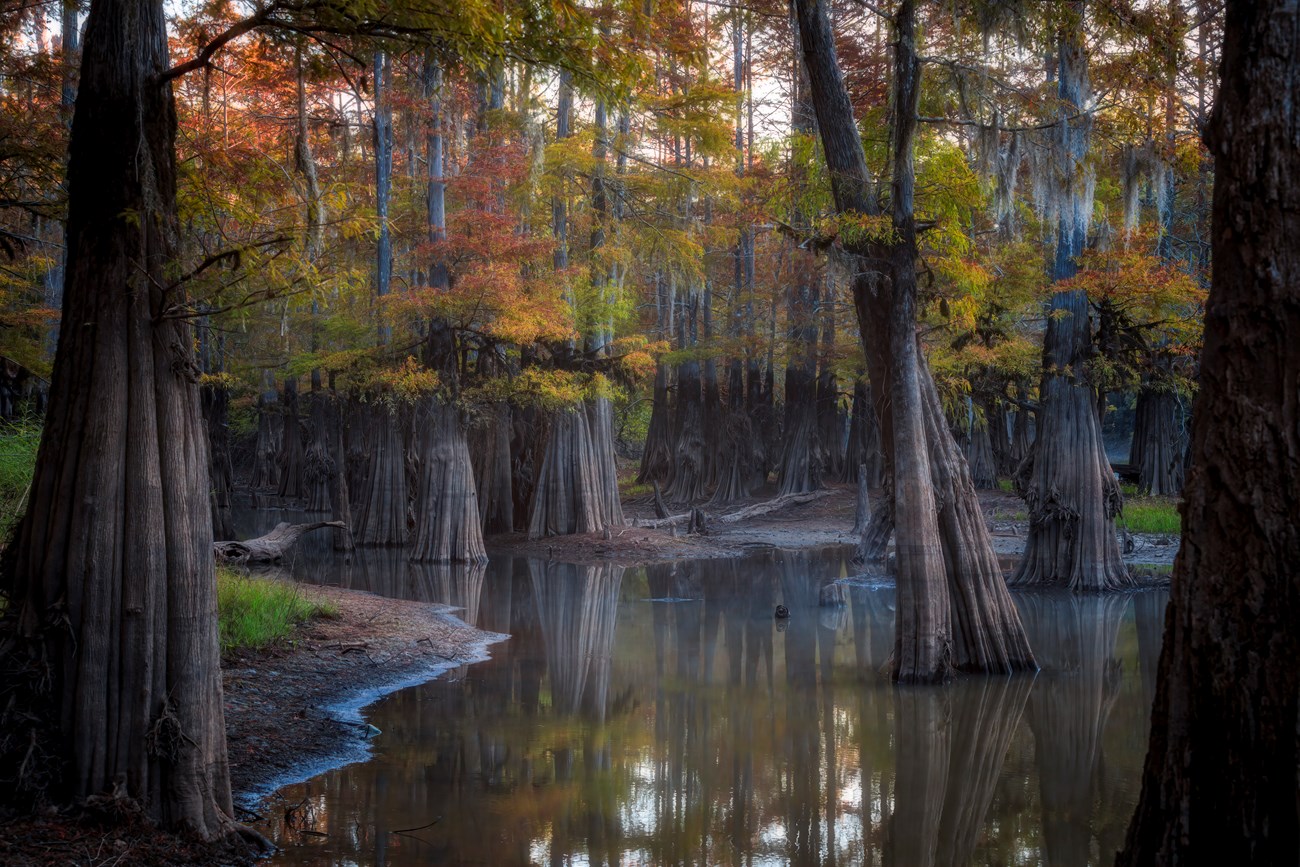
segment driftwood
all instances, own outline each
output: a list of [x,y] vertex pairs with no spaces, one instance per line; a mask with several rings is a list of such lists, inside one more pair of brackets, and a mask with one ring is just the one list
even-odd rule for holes
[[290,524],[282,521],[269,533],[260,537],[244,541],[218,541],[213,544],[214,552],[218,560],[240,562],[278,562],[297,542],[303,534],[327,527],[347,529],[347,525],[341,521],[323,521],[305,524]]
[[[829,488],[815,491],[781,496],[745,507],[716,518],[707,518],[710,524],[733,524],[744,520],[778,511],[789,506],[807,503],[830,494]],[[700,510],[696,509],[690,512],[658,519],[636,521],[635,526],[642,528],[658,529],[686,524],[690,525],[692,515]]]

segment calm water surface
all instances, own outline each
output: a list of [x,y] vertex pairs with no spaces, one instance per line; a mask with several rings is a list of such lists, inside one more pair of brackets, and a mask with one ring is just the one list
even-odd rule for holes
[[[365,552],[348,565],[336,563],[321,544],[306,547],[294,569],[306,578],[460,606],[468,623],[513,636],[491,648],[492,659],[392,695],[365,712],[379,730],[372,759],[281,790],[262,828],[285,849],[272,863],[311,865],[737,864],[1074,865],[1110,863],[1136,802],[1166,596],[1162,593],[1081,597],[1019,594],[1015,597],[1043,669],[1036,677],[969,679],[941,688],[895,688],[877,675],[892,649],[893,587],[852,585],[844,609],[818,608],[819,586],[849,573],[842,551],[762,553],[736,561],[699,561],[630,568],[497,558],[484,569],[409,566],[399,551]],[[792,617],[782,625],[771,617],[777,603],[789,606]]]

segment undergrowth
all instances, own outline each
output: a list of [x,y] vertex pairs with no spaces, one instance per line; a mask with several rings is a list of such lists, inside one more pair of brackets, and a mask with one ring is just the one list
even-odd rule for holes
[[285,581],[244,575],[225,567],[217,567],[220,642],[223,654],[242,649],[260,649],[290,639],[298,625],[317,617],[335,617],[339,614],[335,606],[307,598],[295,584]]
[[0,544],[7,542],[26,508],[28,490],[32,479],[41,430],[39,423],[28,421],[0,424]]
[[1178,535],[1181,531],[1181,520],[1176,499],[1164,497],[1133,497],[1126,500],[1121,516],[1117,520],[1117,524],[1135,533]]

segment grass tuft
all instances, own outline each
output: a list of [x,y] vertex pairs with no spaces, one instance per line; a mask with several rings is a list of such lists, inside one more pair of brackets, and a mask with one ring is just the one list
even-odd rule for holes
[[1177,535],[1181,533],[1181,520],[1176,499],[1163,497],[1136,497],[1126,500],[1122,513],[1116,523],[1134,533]]
[[27,503],[26,498],[33,475],[41,431],[40,423],[29,421],[0,425],[0,542],[7,541],[25,511]]
[[290,639],[299,625],[316,617],[336,617],[339,613],[333,605],[306,598],[297,586],[286,581],[242,575],[226,567],[218,567],[218,601],[220,640],[223,654],[242,649],[261,649]]

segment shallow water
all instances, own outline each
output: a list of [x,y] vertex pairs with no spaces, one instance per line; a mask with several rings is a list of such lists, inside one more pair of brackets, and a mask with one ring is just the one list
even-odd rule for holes
[[[275,864],[722,864],[1109,864],[1136,802],[1165,601],[1163,592],[1098,597],[1017,594],[1016,600],[1044,670],[1035,677],[965,679],[947,687],[897,689],[876,675],[892,644],[893,589],[877,584],[850,586],[845,609],[817,608],[820,584],[848,574],[843,551],[769,552],[733,561],[700,561],[632,568],[497,559],[485,568],[409,567],[398,552],[365,552],[346,567],[331,560],[323,543],[305,550],[294,571],[323,581],[462,606],[467,622],[514,637],[489,649],[493,658],[387,697],[364,713],[378,729],[374,758],[283,789],[262,828],[285,849]],[[777,603],[792,611],[784,624],[771,617]]]

